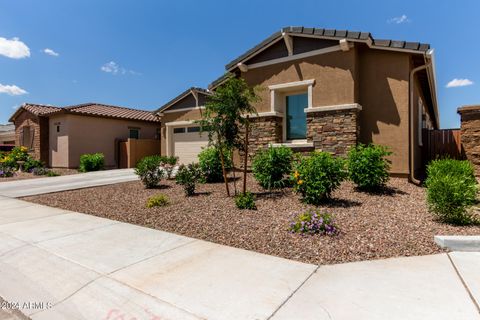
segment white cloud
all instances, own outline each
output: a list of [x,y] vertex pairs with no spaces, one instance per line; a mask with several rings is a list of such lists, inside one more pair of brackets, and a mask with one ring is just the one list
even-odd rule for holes
[[17,105],[13,105],[15,106],[12,106],[12,109],[16,110],[21,106]]
[[30,50],[26,44],[21,41],[17,38],[7,39],[0,36],[0,54],[9,58],[18,59],[30,57]]
[[107,73],[111,73],[115,75],[120,73],[121,74],[125,74],[126,72],[126,70],[122,67],[119,66],[116,62],[112,61],[111,61],[107,63],[105,63],[102,67],[101,65],[101,70]]
[[47,48],[43,50],[44,53],[48,55],[58,57],[59,55],[60,54],[54,51],[54,50]]
[[474,82],[468,79],[458,79],[456,78],[452,80],[446,85],[446,88],[460,87],[473,85],[474,83]]
[[124,75],[128,73],[128,74],[135,75],[140,75],[142,74],[133,70],[129,70],[119,65],[115,62],[111,61],[101,66],[100,70],[104,72],[113,74],[114,75],[120,74]]
[[15,85],[4,85],[0,84],[0,93],[4,93],[13,96],[26,94],[29,93],[25,90]]
[[396,17],[390,18],[392,19],[387,20],[388,23],[393,23],[398,24],[407,23],[411,21],[407,16],[408,15],[403,14],[403,15]]

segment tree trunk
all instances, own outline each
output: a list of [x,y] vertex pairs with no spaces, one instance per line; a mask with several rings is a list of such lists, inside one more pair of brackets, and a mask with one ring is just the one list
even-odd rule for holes
[[223,151],[223,147],[221,143],[219,145],[219,150],[221,162],[223,175],[226,189],[227,195],[229,198],[230,194],[228,182],[227,174],[225,169],[225,165]]
[[233,147],[230,153],[232,164],[233,175],[234,189],[234,194],[236,197],[237,193],[236,180],[235,170],[235,166],[233,156]]
[[244,196],[246,194],[247,174],[248,151],[248,142],[249,136],[248,138],[249,132],[249,117],[247,114],[246,119],[245,137],[244,150],[244,160],[243,185],[243,192]]

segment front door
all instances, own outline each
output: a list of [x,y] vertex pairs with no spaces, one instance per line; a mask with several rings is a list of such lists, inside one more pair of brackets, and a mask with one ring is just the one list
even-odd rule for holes
[[308,107],[308,94],[299,94],[297,95],[291,95],[286,97],[286,116],[287,140],[306,139],[306,131],[307,127],[306,122],[306,114],[304,109]]

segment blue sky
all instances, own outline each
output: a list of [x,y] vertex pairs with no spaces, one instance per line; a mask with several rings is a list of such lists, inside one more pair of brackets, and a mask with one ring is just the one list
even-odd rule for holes
[[[282,27],[292,25],[342,29],[372,32],[373,37],[424,42],[430,43],[436,52],[437,84],[442,128],[459,127],[459,120],[456,109],[459,105],[480,104],[480,62],[479,21],[480,4],[479,0],[447,1],[440,0],[338,1],[225,1],[83,0],[73,1],[45,0],[0,0],[0,123],[5,123],[16,107],[24,102],[58,105],[62,106],[87,102],[98,102],[152,110],[166,102],[190,86],[205,86],[223,73],[225,64]],[[453,87],[447,88],[447,84],[456,79]]]

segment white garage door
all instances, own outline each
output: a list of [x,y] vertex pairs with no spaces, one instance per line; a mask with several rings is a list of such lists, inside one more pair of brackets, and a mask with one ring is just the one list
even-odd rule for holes
[[175,156],[179,158],[179,163],[186,164],[194,162],[198,162],[198,154],[203,150],[201,149],[208,145],[208,133],[204,132],[200,135],[200,127],[177,127],[173,128],[173,152]]

